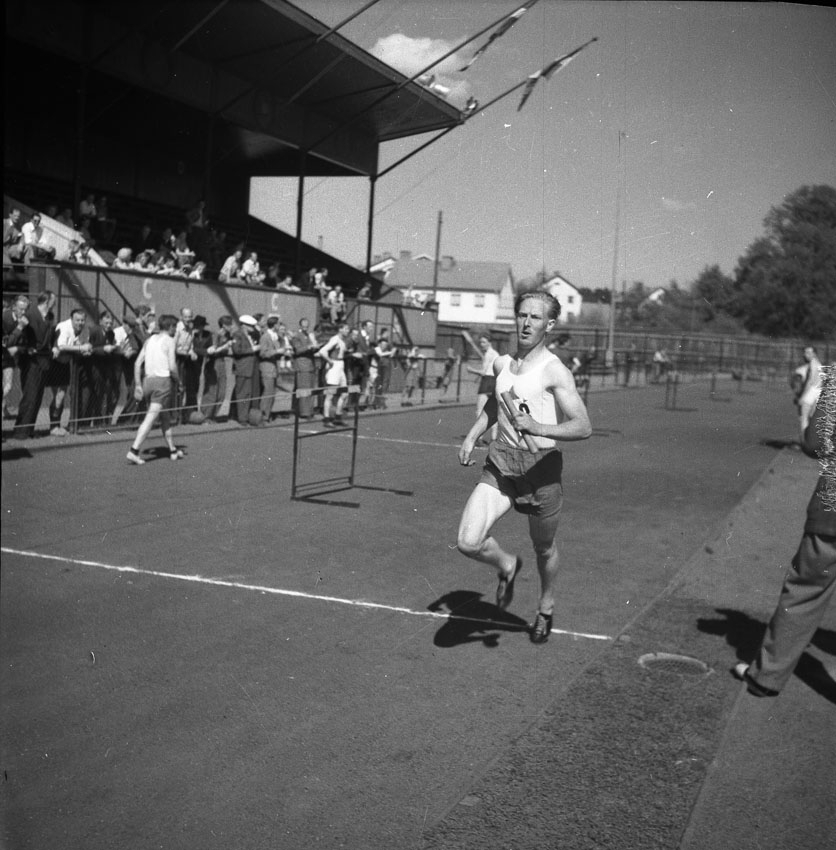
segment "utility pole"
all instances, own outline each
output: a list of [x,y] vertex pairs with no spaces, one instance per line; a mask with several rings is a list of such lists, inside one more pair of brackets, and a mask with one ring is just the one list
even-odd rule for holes
[[607,345],[605,355],[605,365],[610,366],[614,365],[615,360],[614,347],[614,335],[618,269],[622,196],[625,188],[624,172],[622,152],[622,141],[626,149],[626,140],[627,136],[624,131],[619,131],[618,140],[618,180],[616,198],[615,226],[612,273],[610,298],[609,321]]
[[433,294],[432,298],[433,302],[437,303],[437,294],[440,260],[441,233],[442,223],[442,211],[438,212],[435,258],[433,281]]

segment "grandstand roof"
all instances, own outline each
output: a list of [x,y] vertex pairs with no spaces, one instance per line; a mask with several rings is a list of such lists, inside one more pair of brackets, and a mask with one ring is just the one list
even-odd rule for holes
[[224,147],[235,146],[224,155],[239,164],[251,163],[251,174],[297,174],[299,149],[310,151],[308,173],[374,173],[380,142],[452,127],[463,119],[456,108],[376,58],[285,0],[71,0],[27,0],[14,15],[7,15],[7,35],[68,58],[81,65],[218,118],[236,132],[224,131]]

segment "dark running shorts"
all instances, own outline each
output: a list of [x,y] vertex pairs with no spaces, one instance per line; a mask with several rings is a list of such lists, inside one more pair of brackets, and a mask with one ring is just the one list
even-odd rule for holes
[[524,448],[515,448],[494,440],[490,445],[480,482],[496,488],[510,498],[516,511],[529,515],[546,518],[555,517],[560,513],[563,501],[562,478],[562,452],[558,449],[548,449],[533,453]]
[[478,394],[494,395],[496,380],[495,375],[486,375],[481,377],[478,387]]
[[168,406],[171,394],[172,384],[171,378],[165,377],[145,376],[143,383],[143,392],[145,400],[148,404],[155,403],[160,403],[164,409]]

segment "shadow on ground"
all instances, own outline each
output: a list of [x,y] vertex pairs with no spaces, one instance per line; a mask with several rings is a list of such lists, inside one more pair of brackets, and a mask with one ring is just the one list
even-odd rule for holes
[[[711,619],[701,618],[697,620],[697,627],[703,633],[726,637],[727,644],[735,650],[739,660],[749,662],[755,657],[766,629],[766,624],[742,612],[731,609],[720,608],[716,610],[721,619]],[[821,660],[809,652],[804,652],[795,669],[794,673],[804,684],[829,701],[836,704],[836,683]],[[828,629],[819,628],[809,644],[823,653],[836,657],[836,632]]]
[[498,646],[502,632],[517,632],[529,630],[529,625],[525,620],[501,610],[496,605],[483,600],[481,593],[465,590],[450,591],[428,606],[428,611],[439,612],[445,609],[450,615],[435,635],[434,644],[442,648],[450,648],[464,644],[480,642],[487,647],[494,648]]

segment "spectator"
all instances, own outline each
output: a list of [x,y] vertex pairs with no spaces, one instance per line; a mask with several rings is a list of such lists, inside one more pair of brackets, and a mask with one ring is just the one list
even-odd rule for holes
[[82,242],[78,250],[76,257],[76,263],[84,265],[92,265],[93,261],[90,255],[91,247],[90,243],[86,242]]
[[424,359],[417,346],[412,346],[407,353],[403,361],[403,367],[405,372],[404,379],[404,384],[401,402],[401,406],[412,406],[412,396],[421,378],[421,360]]
[[216,413],[216,421],[226,421],[229,416],[235,381],[234,368],[234,359],[232,351],[232,339],[235,329],[235,325],[231,316],[225,315],[218,319],[219,329],[215,336],[214,344],[216,363],[216,370],[218,377],[218,397],[220,401]]
[[243,253],[241,249],[236,249],[225,261],[219,273],[218,279],[222,282],[227,283],[233,283],[238,282],[238,278],[241,267],[241,260]]
[[357,300],[370,300],[372,295],[372,285],[370,281],[367,281],[361,288],[358,292],[356,296]]
[[97,210],[95,200],[95,194],[89,193],[85,198],[80,201],[79,208],[79,218],[80,226],[90,228],[92,224],[97,218]]
[[87,410],[91,426],[102,423],[108,423],[118,400],[120,371],[120,349],[115,337],[113,315],[106,310],[99,314],[99,323],[90,330],[89,341],[92,348],[92,355],[89,360],[89,400]]
[[165,258],[164,259],[162,264],[158,271],[158,274],[171,277],[183,277],[185,276],[181,270],[177,266],[175,257],[170,255]]
[[260,348],[257,321],[253,316],[246,314],[239,317],[239,327],[232,335],[232,352],[234,360],[236,413],[239,424],[246,426],[250,424],[249,413],[252,403],[255,385],[258,380],[258,355]]
[[45,243],[41,212],[34,212],[30,221],[21,226],[24,244],[25,263],[54,260],[56,251],[54,247]]
[[81,244],[77,239],[70,239],[65,250],[57,259],[61,262],[74,263],[78,263],[78,257]]
[[96,225],[98,236],[105,242],[110,242],[115,232],[117,220],[110,215],[107,197],[101,196],[98,203],[96,214]]
[[71,208],[67,207],[56,218],[57,222],[71,229],[76,230],[76,225],[73,219]]
[[206,263],[202,261],[197,261],[192,269],[188,275],[188,279],[199,280],[203,280],[205,272],[206,267]]
[[195,260],[195,253],[191,249],[188,244],[186,231],[181,231],[175,240],[174,245],[174,253],[177,267],[181,269],[188,265],[190,266]]
[[293,370],[293,349],[290,335],[289,335],[286,325],[280,322],[277,326],[277,332],[279,340],[279,344],[283,351],[279,359],[278,368],[280,373]]
[[30,304],[26,313],[28,323],[21,341],[23,350],[19,353],[22,393],[13,435],[15,439],[28,439],[34,436],[37,417],[40,409],[52,356],[52,348],[55,323],[52,311],[55,301],[55,294],[50,291],[43,291],[37,297],[36,304]]
[[219,399],[222,395],[226,385],[226,377],[223,368],[223,355],[231,349],[232,341],[228,339],[220,345],[216,345],[216,338],[208,328],[208,323],[205,317],[199,315],[194,317],[194,349],[201,365],[201,375],[197,403],[199,412],[207,419],[214,419],[219,409]]
[[176,325],[174,337],[176,360],[178,371],[179,384],[184,394],[182,399],[174,399],[174,407],[178,409],[178,401],[186,408],[196,407],[200,376],[200,365],[198,361],[198,356],[194,349],[193,339],[194,335],[193,313],[190,308],[181,308],[180,317]]
[[206,204],[204,199],[199,199],[193,208],[186,212],[186,221],[189,229],[194,228],[205,229],[208,225],[208,220],[205,209]]
[[337,284],[333,288],[329,290],[327,297],[327,304],[332,325],[343,321],[345,316],[345,299],[341,285]]
[[261,380],[261,402],[260,406],[263,420],[268,422],[271,418],[276,395],[279,360],[285,351],[284,341],[280,339],[277,329],[280,317],[274,315],[269,317],[266,322],[266,326],[260,335],[259,364],[259,369]]
[[448,348],[445,360],[444,361],[442,374],[439,379],[438,386],[442,390],[441,395],[446,395],[451,382],[453,373],[459,363],[459,358],[453,348]]
[[813,411],[817,404],[821,389],[822,364],[818,357],[816,350],[811,344],[804,348],[803,353],[806,369],[803,376],[804,380],[800,390],[797,403],[800,421],[800,433],[801,437],[800,444],[804,445],[804,436]]
[[121,359],[122,384],[124,385],[124,394],[114,410],[111,421],[111,425],[116,425],[121,417],[131,414],[135,411],[136,401],[134,397],[134,390],[133,381],[135,361],[148,335],[145,326],[144,317],[152,312],[147,305],[139,305],[134,311],[135,315],[125,315],[121,326],[114,329],[114,335]]
[[569,333],[560,333],[555,344],[547,346],[561,361],[572,372],[572,365],[573,356],[568,347],[571,337]]
[[151,225],[146,223],[141,226],[133,247],[134,253],[138,256],[144,252],[148,252],[149,259],[159,247],[159,243],[154,238]]
[[363,383],[363,388],[360,403],[361,409],[368,404],[370,394],[373,394],[373,385],[370,373],[371,362],[374,345],[373,333],[374,329],[374,323],[370,320],[364,320],[360,327],[357,344],[364,357],[363,375],[362,379]]
[[29,306],[29,297],[22,295],[18,295],[8,308],[4,309],[2,315],[2,370],[3,392],[3,407],[2,414],[4,418],[10,416],[10,412],[6,406],[6,402],[14,384],[14,372],[18,365],[18,354],[25,341],[24,332],[29,322],[25,315]]
[[166,258],[173,255],[175,241],[175,237],[171,228],[165,228],[162,233],[160,241],[156,252]]
[[[468,366],[466,370],[480,377],[477,393],[476,415],[478,419],[488,400],[494,395],[495,378],[493,368],[494,362],[499,355],[493,346],[490,336],[486,334],[480,334],[478,344],[482,357],[482,362],[478,368]],[[487,437],[482,438],[481,442],[488,444],[496,439],[499,432],[495,423],[489,430]]]
[[670,365],[670,361],[665,349],[659,346],[655,351],[652,359],[653,369],[653,383],[658,383],[663,376],[667,373]]
[[133,253],[131,248],[123,247],[118,250],[113,264],[113,268],[120,269],[129,270],[134,268],[133,259],[132,261]]
[[[361,389],[364,383],[368,358],[368,348],[359,328],[352,328],[349,335],[345,360],[349,393],[347,406],[350,411],[360,407]],[[358,388],[352,390],[352,386]]]
[[299,292],[302,289],[294,284],[290,275],[286,275],[278,284],[277,289],[281,291]]
[[313,289],[318,295],[320,300],[320,304],[323,308],[327,307],[328,292],[330,288],[328,282],[328,268],[322,268],[318,270],[311,270],[314,272],[313,279]]
[[245,284],[252,286],[257,286],[263,283],[265,276],[261,271],[257,252],[251,250],[239,273],[240,277]]
[[263,284],[267,288],[277,289],[279,284],[279,273],[280,267],[278,262],[274,262],[269,265]]
[[[327,366],[325,376],[326,389],[324,394],[323,423],[324,427],[342,427],[346,424],[342,419],[342,412],[346,401],[347,381],[345,369],[345,358],[349,333],[348,325],[343,323],[339,327],[337,334],[333,335],[317,354],[325,360]],[[336,393],[335,414],[332,418],[333,397]]]
[[3,244],[3,267],[10,267],[14,264],[23,262],[25,256],[23,235],[19,225],[21,214],[19,209],[13,207],[4,221]]
[[626,351],[624,359],[625,370],[624,387],[629,386],[631,375],[638,361],[638,353],[636,345],[634,341]]
[[54,358],[50,366],[47,378],[47,386],[53,391],[49,410],[50,424],[50,434],[54,436],[66,436],[68,432],[63,427],[61,422],[67,393],[72,382],[72,371],[75,365],[77,377],[74,384],[76,415],[70,418],[78,419],[78,396],[80,389],[78,370],[80,358],[91,356],[92,348],[85,326],[85,312],[78,307],[71,312],[70,317],[57,325],[55,331],[56,338],[53,352]]
[[319,346],[316,336],[311,332],[309,319],[303,317],[299,322],[299,329],[291,338],[294,356],[295,384],[295,392],[296,408],[301,419],[309,419],[313,416],[314,406],[314,401],[310,392],[316,385],[317,368],[316,356]]

